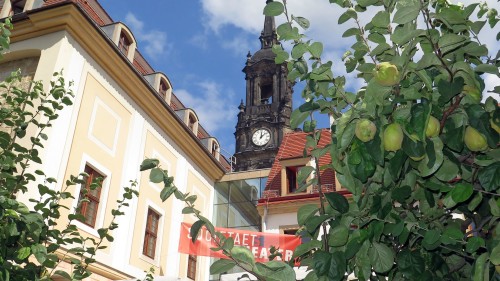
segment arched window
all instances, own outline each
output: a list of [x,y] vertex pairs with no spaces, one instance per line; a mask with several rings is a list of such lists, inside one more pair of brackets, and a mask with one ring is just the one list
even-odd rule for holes
[[195,114],[189,114],[188,121],[188,126],[192,131],[196,133],[195,131],[197,123],[197,120],[195,116],[193,115]]
[[122,31],[120,34],[118,45],[119,50],[126,56],[128,56],[128,52],[131,44],[131,42],[127,35]]
[[218,158],[219,148],[218,144],[214,141],[212,141],[211,152],[212,155],[216,158]]
[[261,104],[270,104],[274,102],[272,100],[273,94],[272,84],[270,83],[266,84],[262,84],[260,89],[261,91]]
[[167,85],[163,80],[161,80],[159,88],[159,92],[162,97],[165,98],[167,97],[168,86]]

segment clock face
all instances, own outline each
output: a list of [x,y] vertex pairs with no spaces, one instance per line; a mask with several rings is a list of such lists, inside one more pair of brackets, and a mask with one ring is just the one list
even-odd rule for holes
[[260,146],[262,146],[268,143],[270,139],[270,133],[268,130],[264,129],[257,129],[259,130],[255,131],[252,137],[252,141],[255,145]]

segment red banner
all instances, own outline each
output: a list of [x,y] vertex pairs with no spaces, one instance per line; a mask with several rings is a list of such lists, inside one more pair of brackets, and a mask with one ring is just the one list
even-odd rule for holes
[[[268,233],[247,231],[234,229],[220,228],[216,227],[215,230],[224,234],[224,236],[234,238],[234,246],[245,246],[251,251],[258,262],[267,262],[271,246],[278,248],[278,251],[282,253],[283,258],[286,262],[290,260],[296,247],[301,244],[301,240],[299,236]],[[210,233],[203,226],[195,243],[192,243],[190,232],[191,224],[186,223],[182,223],[181,228],[179,248],[178,251],[181,253],[200,256],[206,256],[220,258],[228,258],[220,251],[216,252],[209,249],[217,246],[212,239]]]

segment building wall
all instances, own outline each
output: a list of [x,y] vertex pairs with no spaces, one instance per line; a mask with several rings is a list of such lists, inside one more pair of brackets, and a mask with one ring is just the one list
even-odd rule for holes
[[[121,198],[124,186],[130,186],[130,180],[137,180],[140,196],[130,202],[131,206],[125,210],[126,215],[118,218],[119,228],[112,232],[115,240],[108,248],[98,253],[97,258],[98,263],[106,268],[106,275],[95,274],[93,278],[97,280],[117,280],[123,277],[141,278],[152,265],[155,270],[155,275],[164,275],[169,280],[185,279],[188,258],[177,253],[181,220],[192,221],[192,218],[181,216],[183,204],[173,199],[163,202],[158,198],[162,187],[148,182],[148,173],[139,173],[138,168],[143,159],[147,157],[160,159],[161,164],[175,179],[176,186],[183,191],[189,191],[199,196],[197,205],[207,217],[211,217],[213,206],[213,188],[215,179],[208,176],[207,172],[195,164],[195,159],[188,157],[188,153],[182,150],[178,144],[150,118],[147,112],[139,106],[112,76],[101,67],[101,62],[94,60],[78,42],[67,31],[59,31],[34,38],[28,38],[14,42],[11,47],[12,54],[35,49],[40,53],[40,59],[34,75],[34,80],[42,80],[48,91],[52,73],[62,69],[67,82],[74,81],[72,88],[75,94],[74,105],[66,108],[60,112],[60,117],[48,132],[49,140],[41,154],[43,161],[43,165],[33,165],[33,169],[43,169],[48,176],[55,177],[59,183],[53,189],[61,189],[66,179],[83,171],[84,166],[88,164],[106,176],[103,187],[97,226],[107,226],[111,220],[110,210],[117,205],[116,200]],[[149,206],[161,214],[161,225],[157,243],[157,254],[154,259],[147,258],[142,253],[146,215]],[[199,258],[197,273],[197,280],[208,279],[209,259]],[[86,236],[98,237],[96,230],[79,222],[74,222]],[[28,193],[19,197],[26,201],[31,197],[39,197],[35,188]],[[63,204],[73,209],[76,205],[76,200],[66,200]],[[78,198],[80,186],[72,186],[69,190]],[[63,228],[67,221],[62,220],[60,224]],[[64,217],[69,213],[60,209]],[[144,94],[151,94],[145,90]]]
[[285,213],[268,215],[263,217],[263,230],[261,231],[268,233],[272,233],[283,234],[282,231],[283,227],[290,227],[296,225],[298,225],[297,218],[297,213],[295,212],[293,213]]

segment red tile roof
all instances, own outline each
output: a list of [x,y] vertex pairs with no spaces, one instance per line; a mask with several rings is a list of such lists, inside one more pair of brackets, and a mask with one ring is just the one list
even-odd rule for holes
[[[293,133],[286,134],[281,144],[269,175],[265,190],[268,191],[275,191],[278,195],[281,190],[281,169],[282,169],[280,161],[288,159],[293,159],[304,158],[304,151],[307,133],[301,132],[291,132]],[[321,171],[320,176],[322,186],[323,185],[331,185],[335,190],[335,175],[332,168],[328,168]],[[328,129],[322,129],[320,140],[318,144],[318,148],[323,148],[331,142],[331,131]],[[319,159],[319,163],[320,167],[331,163],[331,157],[329,153],[327,153]],[[307,157],[310,157],[309,152]]]
[[[114,23],[113,19],[109,15],[97,0],[47,0],[43,3],[42,7],[52,6],[53,5],[65,3],[74,3],[81,7],[89,17],[93,21],[99,26],[103,26],[108,25]],[[155,72],[151,65],[149,64],[139,51],[137,48],[132,63],[134,67],[140,74],[145,75],[151,74]],[[172,95],[170,106],[173,110],[178,110],[186,108],[182,102],[173,94]],[[210,136],[206,130],[199,124],[199,128],[197,138],[202,139]],[[226,159],[226,166],[228,166]]]

